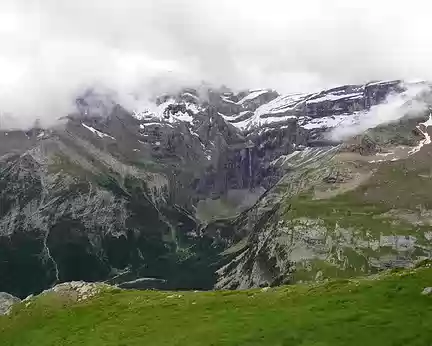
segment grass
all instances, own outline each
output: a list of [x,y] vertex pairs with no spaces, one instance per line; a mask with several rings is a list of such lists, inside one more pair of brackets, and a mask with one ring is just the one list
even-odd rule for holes
[[431,163],[432,151],[429,147],[425,147],[419,152],[405,160],[375,164],[366,169],[374,169],[373,176],[354,190],[339,195],[330,199],[312,200],[311,193],[301,196],[286,202],[292,204],[292,210],[287,215],[288,219],[299,217],[319,218],[330,226],[336,223],[344,227],[351,227],[364,230],[375,235],[383,234],[388,235],[393,234],[418,235],[430,230],[426,227],[411,224],[400,219],[396,220],[390,217],[383,217],[384,214],[391,210],[402,211],[406,210],[417,212],[432,209],[432,168]]
[[[376,273],[378,270],[370,266],[365,256],[360,254],[349,248],[345,248],[343,251],[343,255],[347,257],[349,261],[346,267],[340,263],[331,263],[327,260],[316,259],[305,262],[300,262],[296,264],[296,269],[292,275],[292,282],[312,282],[320,279],[317,275],[320,273],[321,279],[337,278],[337,279],[344,278],[350,278],[363,275],[366,273]],[[305,266],[306,262],[308,266]]]
[[[357,229],[365,234],[367,233],[376,237],[380,235],[410,235],[419,236],[431,229],[426,226],[414,225],[402,220],[396,220],[385,215],[391,208],[385,205],[369,203],[358,199],[358,190],[342,194],[330,199],[314,200],[306,196],[299,197],[290,201],[291,206],[291,210],[285,214],[285,220],[291,220],[303,217],[322,220],[326,225],[333,229],[336,223],[346,228],[351,227]],[[424,240],[420,236],[419,241]]]
[[[281,212],[283,219],[288,227],[301,226],[299,233],[303,228],[304,220],[316,221],[316,227],[324,226],[326,230],[326,236],[331,238],[337,245],[328,252],[325,260],[317,259],[306,261],[307,267],[301,261],[296,265],[296,269],[292,276],[292,282],[314,281],[318,274],[321,278],[347,278],[365,274],[376,273],[379,269],[371,265],[371,261],[386,261],[386,257],[395,259],[399,257],[414,260],[428,255],[428,250],[421,250],[423,245],[429,248],[431,242],[426,239],[425,234],[431,230],[429,226],[414,225],[403,220],[396,220],[386,214],[390,209],[388,205],[374,204],[358,200],[358,191],[354,191],[339,195],[331,199],[313,200],[310,195],[299,196],[289,201],[291,208]],[[380,243],[381,236],[390,236],[388,235],[407,236],[414,236],[416,240],[416,250],[404,252]],[[344,239],[337,231],[338,227],[351,231],[347,232],[356,240],[366,242],[374,242],[378,247],[374,248]],[[341,260],[338,260],[337,251],[340,251]],[[346,246],[340,243],[346,242]]]
[[11,316],[0,318],[0,340],[2,346],[21,345],[31,346],[66,345],[116,346],[153,345],[299,345],[303,346],[368,345],[418,345],[432,345],[432,296],[421,295],[423,288],[432,285],[432,269],[423,267],[410,271],[394,271],[373,279],[331,281],[323,284],[286,286],[265,291],[260,290],[213,292],[188,292],[124,291],[106,292],[97,297],[82,303],[70,303],[57,296],[46,295],[35,299],[29,307],[19,306]]
[[414,210],[421,206],[427,209],[432,209],[432,179],[430,178],[432,170],[431,162],[432,152],[431,147],[425,147],[418,153],[404,160],[393,162],[386,162],[378,165],[376,171],[371,179],[350,195],[356,198],[358,202],[381,205],[383,207],[401,209],[409,209]]

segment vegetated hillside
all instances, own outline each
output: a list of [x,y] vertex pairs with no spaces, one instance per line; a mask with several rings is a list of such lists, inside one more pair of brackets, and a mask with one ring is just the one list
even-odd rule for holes
[[[381,148],[379,153],[364,155],[352,152],[317,149],[306,155],[299,153],[292,154],[281,160],[281,164],[289,165],[292,171],[270,190],[247,214],[226,222],[212,225],[213,229],[229,232],[236,228],[238,235],[232,242],[233,246],[223,253],[232,260],[218,271],[219,277],[217,287],[235,289],[309,281],[317,281],[334,277],[344,278],[375,273],[386,268],[411,267],[416,261],[431,257],[432,248],[431,215],[432,167],[430,158],[432,152],[427,128],[420,125],[425,136],[417,148],[387,145]],[[256,218],[252,225],[247,221]]]
[[432,286],[432,270],[429,264],[425,263],[420,268],[408,270],[393,270],[377,276],[346,280],[339,280],[310,285],[299,285],[242,291],[192,292],[129,291],[106,289],[95,297],[76,303],[70,296],[53,293],[44,294],[15,306],[11,315],[0,318],[0,338],[2,346],[51,346],[74,345],[108,346],[161,345],[301,345],[305,346],[366,345],[388,346],[393,345],[430,345],[432,341],[432,297],[425,288]]
[[[214,259],[216,252],[211,246],[211,241],[194,236],[196,222],[189,212],[174,203],[169,203],[168,181],[164,175],[130,164],[80,137],[78,132],[67,131],[52,132],[49,137],[37,142],[34,147],[21,153],[11,153],[0,157],[0,289],[23,298],[60,282],[75,280],[99,281],[110,279],[115,283],[132,281],[138,278],[160,278],[164,287],[167,280],[176,288],[211,288],[213,284],[213,275],[208,266]],[[205,252],[205,257],[199,255]]]

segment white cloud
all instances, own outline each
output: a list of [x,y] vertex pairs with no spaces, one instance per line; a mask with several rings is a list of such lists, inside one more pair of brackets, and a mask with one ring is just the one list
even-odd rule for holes
[[399,1],[308,0],[304,1],[268,0],[264,2],[253,0],[73,0],[0,0],[0,111],[14,116],[15,126],[24,126],[39,117],[45,125],[72,110],[74,97],[86,87],[97,85],[116,90],[125,100],[128,93],[136,93],[143,99],[166,88],[189,83],[194,84],[204,80],[216,84],[224,84],[237,88],[272,87],[284,92],[309,90],[344,83],[359,83],[374,79],[411,78],[416,77],[432,79],[432,39],[429,34],[429,15],[432,5],[423,0]]
[[359,134],[363,133],[369,129],[374,128],[380,125],[388,124],[396,122],[404,117],[417,116],[428,110],[428,104],[431,104],[430,95],[430,89],[423,84],[406,85],[406,91],[400,94],[390,94],[387,98],[384,103],[374,106],[368,111],[361,115],[356,123],[350,123],[346,125],[343,122],[332,130],[328,136],[333,140],[343,140]]

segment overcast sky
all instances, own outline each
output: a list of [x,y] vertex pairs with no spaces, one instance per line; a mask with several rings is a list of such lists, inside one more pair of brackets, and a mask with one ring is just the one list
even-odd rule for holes
[[308,91],[344,83],[360,83],[375,79],[412,78],[432,79],[432,40],[430,20],[432,6],[425,0],[396,1],[308,0],[299,1],[277,0],[256,1],[252,0],[0,0],[0,110],[14,115],[24,124],[37,117],[46,122],[70,111],[74,96],[87,87],[96,86],[114,89],[121,95],[137,94],[143,99],[174,86],[198,83],[202,81],[239,88],[271,87],[283,92]]

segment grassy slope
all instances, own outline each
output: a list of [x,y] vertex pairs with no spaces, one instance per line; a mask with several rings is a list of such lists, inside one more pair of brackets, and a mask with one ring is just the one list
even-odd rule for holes
[[[353,190],[337,195],[328,199],[313,199],[313,189],[292,198],[286,198],[283,202],[279,211],[281,219],[288,228],[301,224],[305,218],[315,222],[327,228],[328,235],[338,242],[338,232],[334,231],[339,227],[353,230],[356,237],[360,240],[380,241],[380,236],[396,235],[401,236],[412,236],[416,238],[417,249],[412,252],[398,251],[389,246],[381,246],[377,249],[354,246],[334,247],[334,251],[330,252],[326,260],[319,259],[307,261],[307,266],[303,267],[303,263],[298,263],[297,268],[291,279],[293,282],[306,281],[314,281],[318,273],[323,275],[323,278],[345,278],[377,272],[378,269],[370,265],[370,260],[396,258],[417,259],[427,255],[427,250],[420,250],[421,246],[429,247],[431,243],[425,236],[432,228],[428,225],[413,224],[396,216],[406,211],[412,211],[414,215],[420,212],[420,208],[432,210],[432,167],[431,163],[432,148],[426,147],[421,152],[406,160],[399,162],[388,162],[377,164],[370,164],[366,162],[357,162],[355,167],[360,167],[362,171],[374,170],[373,176]],[[328,189],[332,185],[316,182],[319,187]],[[343,249],[341,260],[335,255],[338,249]],[[387,214],[391,210],[395,211],[392,216]],[[279,227],[279,217],[275,227]]]
[[27,308],[21,306],[9,317],[0,318],[0,342],[2,346],[11,345],[41,346],[50,345],[129,345],[312,345],[316,346],[333,345],[432,345],[432,296],[421,295],[423,288],[432,285],[432,268],[421,268],[414,271],[388,273],[377,280],[368,279],[337,281],[311,286],[301,285],[282,287],[264,292],[259,290],[195,293],[175,293],[123,291],[107,292],[84,303],[67,304],[59,299],[49,296],[39,298]]
[[359,201],[358,195],[360,190],[346,193],[327,200],[312,200],[308,197],[304,198],[300,197],[289,201],[292,209],[284,216],[288,220],[294,219],[298,217],[305,217],[323,220],[326,225],[333,227],[338,223],[341,227],[353,227],[365,233],[368,232],[375,236],[397,234],[410,235],[421,235],[425,232],[430,230],[429,226],[414,225],[385,215],[385,213],[391,210],[390,206],[384,204],[374,203],[367,201]]

